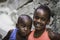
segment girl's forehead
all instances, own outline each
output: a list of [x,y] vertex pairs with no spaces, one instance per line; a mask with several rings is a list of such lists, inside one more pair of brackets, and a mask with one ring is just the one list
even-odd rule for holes
[[37,12],[38,13],[44,14],[44,11],[42,9],[38,9]]
[[48,13],[49,12],[42,10],[44,9],[38,9],[35,14],[38,15],[47,15]]

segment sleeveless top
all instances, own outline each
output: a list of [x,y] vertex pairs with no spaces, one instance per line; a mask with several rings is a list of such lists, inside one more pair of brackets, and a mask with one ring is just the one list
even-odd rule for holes
[[35,37],[33,36],[35,31],[32,31],[29,36],[28,39],[29,40],[50,40],[49,35],[48,37],[48,32],[45,30],[41,36],[37,38],[33,38]]

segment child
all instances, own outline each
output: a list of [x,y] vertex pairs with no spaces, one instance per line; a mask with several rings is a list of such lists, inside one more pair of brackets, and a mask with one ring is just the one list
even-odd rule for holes
[[[35,11],[34,11],[34,15],[33,15],[33,24],[35,26],[35,30],[32,31],[29,36],[28,38],[28,40],[51,40],[50,38],[52,38],[53,37],[54,38],[54,36],[57,36],[57,35],[55,35],[55,33],[52,32],[52,31],[50,31],[50,34],[48,33],[48,31],[46,30],[46,25],[48,25],[50,21],[50,18],[52,15],[51,15],[51,12],[50,9],[47,6],[44,5],[39,6],[37,9],[35,9]],[[51,35],[50,35],[51,34]],[[54,35],[53,35],[54,34]]]
[[4,39],[1,40],[27,40],[27,38],[30,32],[31,32],[32,22],[32,18],[31,20],[30,16],[26,15],[23,15],[23,14],[19,16],[16,26],[16,29],[12,30],[10,30]]

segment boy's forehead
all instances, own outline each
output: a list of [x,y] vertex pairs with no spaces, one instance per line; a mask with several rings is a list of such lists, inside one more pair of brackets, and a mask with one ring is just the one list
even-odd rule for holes
[[21,16],[21,19],[24,21],[26,21],[30,19],[26,16]]
[[30,21],[29,17],[25,16],[24,16],[19,17],[23,20],[19,20],[25,23],[31,22]]
[[26,16],[19,16],[22,18],[29,18]]

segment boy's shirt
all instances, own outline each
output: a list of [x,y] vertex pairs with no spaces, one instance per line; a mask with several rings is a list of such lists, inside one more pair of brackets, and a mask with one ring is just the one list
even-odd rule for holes
[[9,40],[16,40],[16,34],[18,29],[16,29],[18,28],[14,29],[10,36]]
[[[16,34],[18,30],[19,29],[12,29],[14,30],[10,30],[8,33],[2,40],[19,40],[17,39],[16,38]],[[23,36],[21,40],[28,40],[25,38]]]
[[48,34],[49,33],[45,30],[43,34],[38,38],[34,38],[34,36],[33,36],[35,31],[32,31],[28,38],[28,40],[50,40]]

